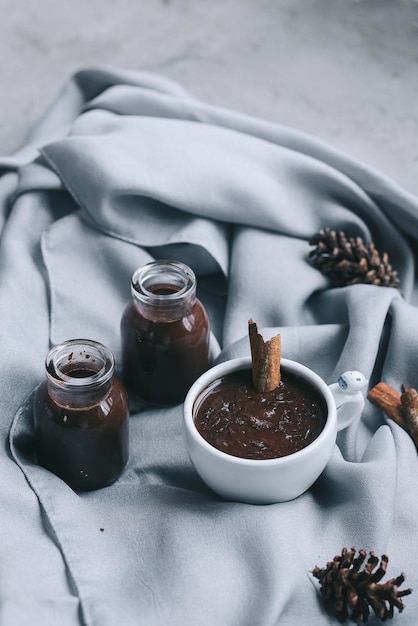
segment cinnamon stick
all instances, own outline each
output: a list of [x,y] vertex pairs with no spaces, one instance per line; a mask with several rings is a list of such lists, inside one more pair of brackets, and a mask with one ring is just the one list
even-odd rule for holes
[[418,450],[418,391],[412,388],[407,388],[404,384],[402,387],[403,392],[401,396],[401,403],[403,411],[408,428],[408,430]]
[[281,355],[281,336],[279,334],[266,341],[258,331],[257,325],[251,318],[249,321],[249,333],[252,361],[252,372],[253,384],[260,393],[271,391],[277,388],[281,379],[280,365]]
[[380,382],[369,391],[367,398],[371,402],[376,406],[384,411],[386,415],[400,426],[406,430],[406,422],[401,403],[401,394],[388,384],[383,382]]
[[418,393],[415,389],[406,387],[406,385],[402,385],[402,395],[392,387],[384,382],[380,382],[368,392],[368,399],[374,404],[385,412],[388,417],[394,421],[406,431],[410,435],[414,442],[418,451]]

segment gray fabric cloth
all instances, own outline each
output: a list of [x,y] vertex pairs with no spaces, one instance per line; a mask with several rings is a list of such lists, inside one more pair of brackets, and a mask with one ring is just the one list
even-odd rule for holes
[[[177,258],[189,264],[197,272],[200,296],[208,308],[220,360],[249,354],[247,321],[255,318],[266,337],[281,331],[283,355],[311,366],[331,384],[346,369],[360,369],[370,381],[418,387],[418,319],[414,253],[418,242],[418,200],[372,169],[299,132],[204,104],[164,77],[106,68],[80,70],[69,82],[21,150],[0,160],[0,299],[1,339],[0,570],[0,625],[127,626],[139,625],[262,626],[336,623],[323,609],[317,583],[307,571],[333,558],[345,545],[389,554],[388,577],[406,572],[406,586],[415,588],[400,619],[405,626],[415,626],[418,603],[418,462],[413,440],[367,401],[362,418],[341,434],[325,472],[307,493],[291,502],[263,507],[222,501],[201,482],[188,459],[182,432],[182,406],[131,413],[130,462],[120,479],[110,488],[79,495],[33,461],[32,393],[43,377],[44,359],[52,343],[83,336],[106,343],[120,364],[119,321],[128,298],[132,271],[153,258]],[[310,235],[327,225],[373,242],[388,254],[401,279],[403,295],[392,289],[362,285],[334,289],[308,261]]]

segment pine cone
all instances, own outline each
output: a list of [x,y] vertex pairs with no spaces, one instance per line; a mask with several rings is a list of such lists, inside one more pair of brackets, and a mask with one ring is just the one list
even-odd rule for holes
[[386,252],[381,255],[376,249],[374,244],[365,245],[361,237],[347,237],[343,231],[334,231],[327,226],[312,237],[309,244],[317,247],[308,254],[314,266],[331,279],[334,286],[343,286],[352,284],[363,283],[400,289],[400,282],[396,272],[389,263],[388,256]]
[[361,549],[355,559],[356,548],[352,547],[350,551],[343,547],[341,554],[334,557],[333,561],[327,563],[325,568],[316,567],[311,571],[312,575],[318,579],[321,586],[321,591],[326,609],[342,623],[349,618],[356,623],[367,623],[370,613],[370,606],[378,618],[384,622],[393,618],[395,606],[402,613],[404,606],[401,598],[412,593],[411,588],[398,592],[398,587],[405,581],[404,573],[383,583],[378,582],[385,576],[388,560],[387,555],[382,555],[379,567],[375,570],[379,561],[374,552],[370,552],[366,562],[367,552]]

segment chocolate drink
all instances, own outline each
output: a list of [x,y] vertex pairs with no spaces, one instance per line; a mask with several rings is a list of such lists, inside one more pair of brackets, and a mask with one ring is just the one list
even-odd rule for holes
[[[43,382],[38,389],[34,404],[36,450],[39,463],[60,477],[76,491],[98,489],[114,482],[125,466],[128,459],[128,410],[126,392],[117,378],[113,377],[108,391],[102,398],[97,398],[94,404],[86,406],[65,406],[53,399],[48,391],[47,381]],[[74,379],[88,378],[95,374],[95,370],[80,365],[66,368],[64,374]],[[77,394],[77,389],[71,393]]]
[[240,370],[225,375],[212,383],[202,392],[195,405],[195,425],[200,434],[214,447],[230,455],[250,459],[270,459],[289,455],[300,450],[310,444],[320,433],[325,426],[327,411],[326,404],[320,392],[307,381],[296,375],[283,371],[281,381],[277,389],[262,394],[253,386],[251,370]]
[[[152,307],[142,307],[132,300],[126,307],[121,323],[123,366],[123,378],[128,389],[143,399],[158,404],[170,404],[182,402],[190,386],[209,367],[209,323],[207,314],[201,302],[196,298],[187,311],[181,310],[176,316],[171,309],[168,315],[162,305],[156,304]],[[149,293],[161,296],[175,294],[177,290],[174,286],[160,284],[149,287]]]

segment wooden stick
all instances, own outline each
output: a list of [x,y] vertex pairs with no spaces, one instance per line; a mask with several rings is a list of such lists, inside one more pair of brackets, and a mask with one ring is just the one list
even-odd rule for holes
[[259,392],[267,392],[276,389],[280,383],[281,377],[280,367],[281,353],[281,336],[279,334],[266,341],[258,331],[257,323],[250,319],[249,322],[249,333],[252,361],[252,370],[253,384]]

